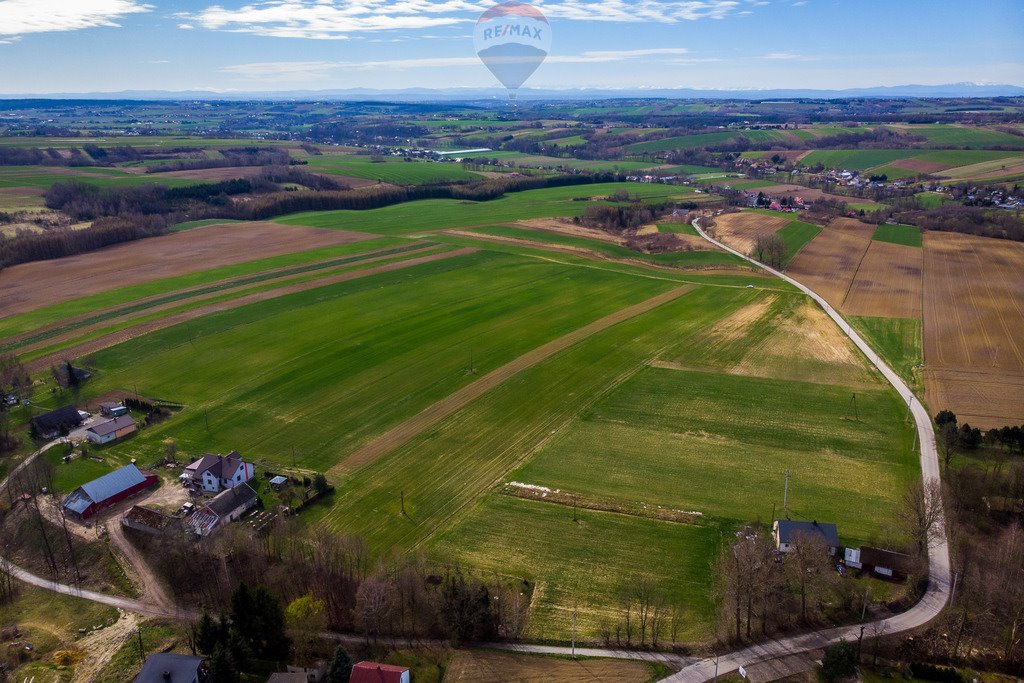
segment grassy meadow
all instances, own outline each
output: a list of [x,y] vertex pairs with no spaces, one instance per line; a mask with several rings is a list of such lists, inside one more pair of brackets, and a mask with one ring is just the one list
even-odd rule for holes
[[907,246],[918,247],[922,247],[923,243],[923,238],[921,229],[916,226],[911,225],[893,224],[879,224],[873,235],[873,240],[888,242]]
[[299,213],[277,219],[280,223],[313,227],[351,230],[393,235],[408,235],[426,231],[486,225],[496,225],[512,221],[546,217],[582,215],[588,203],[577,198],[591,198],[596,201],[619,190],[627,190],[631,196],[654,202],[663,201],[670,197],[684,196],[695,193],[691,188],[639,183],[608,183],[550,188],[513,193],[495,200],[479,202],[444,199],[433,199],[410,202],[377,209],[359,211],[347,210]]

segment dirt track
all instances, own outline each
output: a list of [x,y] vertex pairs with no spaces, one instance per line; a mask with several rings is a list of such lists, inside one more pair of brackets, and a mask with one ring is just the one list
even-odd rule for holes
[[296,283],[268,291],[258,292],[233,299],[210,304],[114,332],[26,363],[26,368],[31,372],[36,372],[66,358],[77,358],[126,341],[136,337],[190,320],[242,306],[295,293],[430,262],[473,253],[475,249],[466,248],[458,250],[438,253],[396,262],[362,270],[348,272],[311,281]]
[[15,265],[0,272],[0,318],[108,290],[149,281],[267,257],[371,239],[378,236],[362,233],[283,225],[265,222],[212,225],[174,234],[134,241],[66,258]]
[[434,404],[360,448],[330,470],[330,474],[337,475],[353,471],[374,461],[378,458],[406,443],[421,433],[462,408],[515,375],[541,362],[583,340],[599,332],[677,298],[692,289],[691,284],[672,290],[604,317],[535,349],[498,368]]

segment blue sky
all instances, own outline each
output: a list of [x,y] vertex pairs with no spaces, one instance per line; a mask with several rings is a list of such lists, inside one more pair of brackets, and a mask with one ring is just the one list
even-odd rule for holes
[[[465,0],[176,0],[0,0],[0,93],[25,93],[150,90],[256,91],[302,89],[498,86],[473,53],[472,30],[477,15],[494,3]],[[1024,3],[1019,0],[928,0],[553,0],[535,3],[551,21],[553,45],[548,59],[526,84],[535,87],[845,88],[916,83],[935,84],[967,81],[1024,85]]]

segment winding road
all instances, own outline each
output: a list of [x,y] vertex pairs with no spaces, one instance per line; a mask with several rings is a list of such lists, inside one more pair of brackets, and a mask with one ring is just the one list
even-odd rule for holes
[[[942,525],[928,546],[929,584],[921,600],[905,612],[879,621],[822,630],[765,642],[713,658],[698,659],[667,653],[644,652],[603,648],[576,648],[575,653],[582,656],[621,658],[663,662],[681,670],[663,680],[673,683],[700,683],[745,667],[823,648],[841,639],[854,640],[863,632],[870,635],[889,635],[910,630],[926,624],[940,613],[949,598],[951,573],[946,530]],[[920,464],[924,483],[938,482],[940,477],[939,459],[930,416],[910,389],[852,328],[832,306],[812,290],[782,273],[756,261],[709,236],[699,224],[699,217],[691,223],[699,235],[721,249],[738,256],[799,289],[819,304],[904,399],[914,418],[920,445]],[[195,618],[196,614],[182,610],[173,610],[145,601],[113,596],[55,582],[37,576],[0,557],[0,568],[22,581],[41,588],[111,606],[126,611],[151,616],[178,619]],[[564,655],[570,654],[570,648],[544,645],[496,643],[485,647],[523,652]],[[38,455],[61,441],[46,444],[12,471],[14,476]],[[323,634],[337,638],[349,638],[339,634]],[[8,476],[0,484],[0,491],[7,484]]]
[[[930,416],[911,390],[826,300],[807,287],[779,271],[765,265],[714,239],[701,227],[699,217],[690,223],[702,237],[721,249],[740,257],[791,284],[816,301],[896,390],[907,404],[914,418],[920,445],[920,463],[924,485],[940,480],[939,458]],[[861,633],[861,625],[850,625],[772,640],[714,658],[708,658],[688,665],[664,680],[674,683],[702,683],[715,677],[763,662],[822,648],[842,639],[855,640]],[[920,627],[938,615],[949,599],[951,571],[946,530],[940,517],[940,527],[928,546],[929,578],[928,586],[921,600],[907,611],[886,619],[865,624],[865,633],[890,635]]]

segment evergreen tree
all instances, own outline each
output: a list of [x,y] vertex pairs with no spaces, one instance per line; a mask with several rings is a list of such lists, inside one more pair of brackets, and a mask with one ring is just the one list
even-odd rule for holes
[[840,641],[826,648],[822,662],[821,676],[828,683],[856,675],[857,669],[857,654],[854,648],[844,640]]
[[324,683],[348,683],[350,677],[353,664],[349,654],[342,646],[338,646],[335,650],[324,678]]
[[202,617],[199,622],[195,627],[195,643],[199,653],[208,656],[212,654],[221,640],[222,629],[218,624],[208,613],[204,612]]
[[237,675],[228,651],[224,645],[218,645],[209,660],[209,666],[207,678],[207,683],[235,683]]

